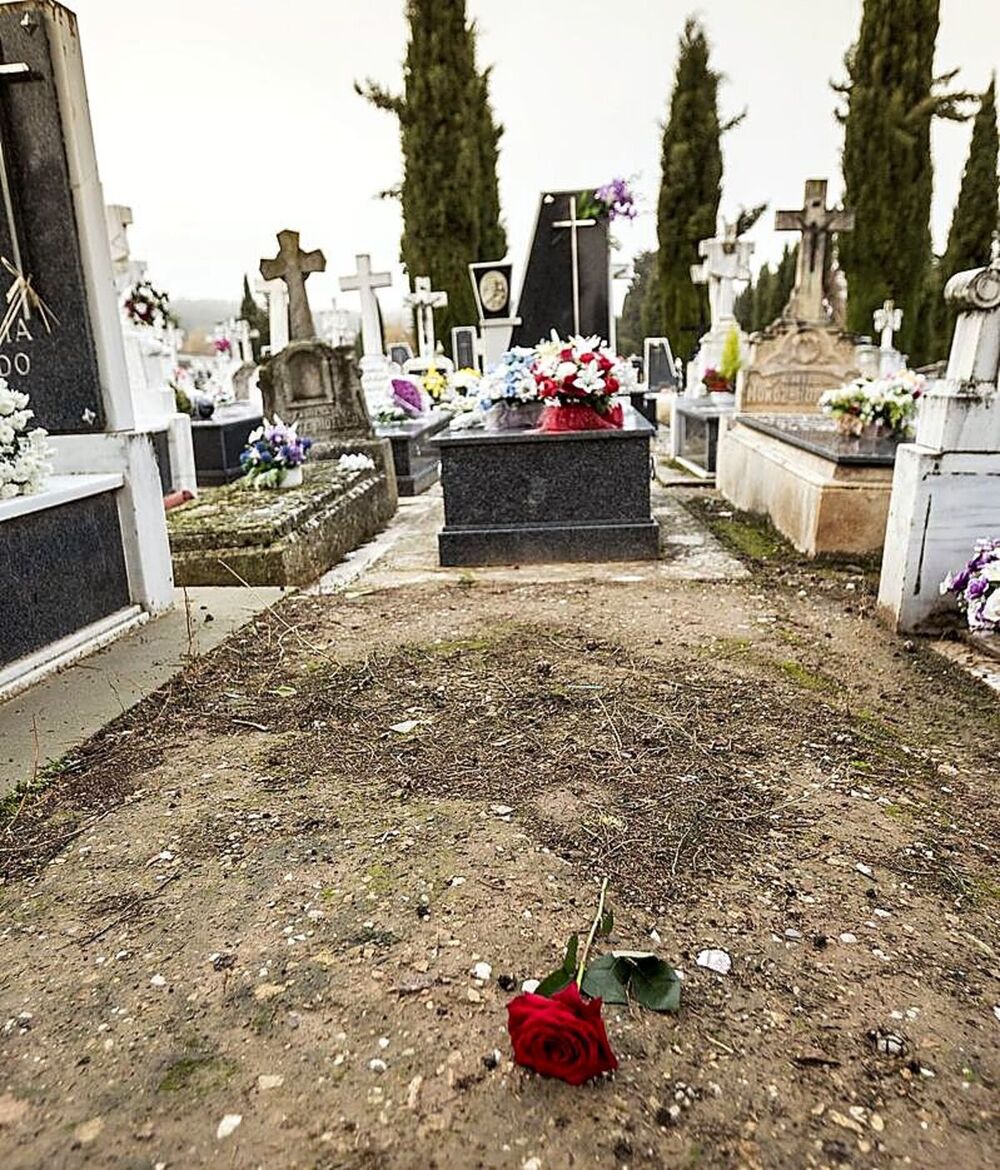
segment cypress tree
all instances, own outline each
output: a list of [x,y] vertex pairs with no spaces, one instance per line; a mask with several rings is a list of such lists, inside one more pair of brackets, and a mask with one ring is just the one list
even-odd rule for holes
[[643,354],[645,334],[643,328],[644,306],[654,278],[657,254],[653,251],[645,251],[636,255],[633,262],[634,273],[623,306],[623,310],[617,326],[617,345],[619,353],[624,355]]
[[400,127],[404,177],[398,190],[403,212],[402,261],[411,278],[428,274],[435,288],[449,293],[449,308],[436,314],[438,335],[445,339],[451,326],[475,321],[475,307],[467,266],[480,258],[498,258],[494,248],[505,239],[500,221],[495,167],[500,131],[494,122],[488,99],[489,71],[478,73],[475,61],[475,28],[467,22],[465,0],[407,0],[409,39],[404,66],[403,95],[396,95],[369,81],[355,89],[377,107],[397,115]]
[[709,319],[707,291],[690,280],[690,267],[698,262],[698,242],[715,234],[720,199],[723,166],[719,135],[739,120],[720,126],[717,101],[720,77],[709,65],[710,46],[702,26],[692,17],[685,23],[661,151],[662,178],[658,204],[658,251],[653,293],[647,298],[643,324],[646,335],[666,335],[676,354],[691,352]]
[[243,291],[240,310],[240,318],[248,322],[252,331],[256,331],[259,336],[251,340],[255,360],[259,361],[262,347],[270,345],[269,313],[258,304],[251,291],[248,278],[244,274]]
[[479,213],[480,235],[476,260],[499,260],[505,257],[507,250],[507,234],[502,220],[497,173],[499,154],[499,144],[504,128],[495,121],[489,94],[491,66],[478,75],[477,120],[477,141],[479,153]]
[[782,257],[774,271],[766,262],[761,268],[755,281],[741,292],[736,300],[735,311],[737,319],[746,332],[757,332],[771,324],[780,317],[790,297],[794,284],[797,261],[797,245],[783,247]]
[[931,123],[935,116],[961,120],[966,94],[939,94],[935,87],[952,79],[954,74],[935,79],[933,68],[939,20],[939,0],[865,0],[858,40],[846,57],[847,81],[834,88],[845,96],[843,167],[845,186],[844,204],[857,213],[856,230],[838,237],[839,260],[848,282],[847,328],[857,333],[870,334],[873,311],[890,297],[906,310],[901,344],[920,360],[928,339],[919,335],[922,297],[932,254],[929,224],[933,183],[930,144]]
[[973,127],[969,153],[949,233],[946,250],[937,267],[931,284],[935,342],[934,358],[945,358],[949,352],[956,316],[955,311],[943,301],[944,286],[954,273],[985,265],[989,261],[993,234],[1000,226],[1000,196],[998,192],[998,156],[1000,149],[997,120],[995,75],[981,96]]

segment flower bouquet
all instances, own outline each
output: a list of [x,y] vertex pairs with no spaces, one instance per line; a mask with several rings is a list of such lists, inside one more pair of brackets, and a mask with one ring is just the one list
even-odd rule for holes
[[486,428],[493,431],[533,429],[538,423],[543,406],[534,372],[536,353],[533,348],[515,347],[503,354],[499,362],[484,375],[480,382],[480,407],[486,414]]
[[733,392],[734,384],[723,374],[715,368],[708,368],[701,380],[707,391],[712,392],[729,393]]
[[28,396],[10,388],[5,379],[0,378],[0,501],[12,499],[18,496],[36,494],[42,490],[46,476],[51,473],[51,449],[46,442],[47,432],[41,428],[27,429],[34,412],[27,408]]
[[298,437],[296,425],[287,425],[275,414],[273,424],[264,419],[263,425],[249,436],[248,444],[240,456],[240,463],[244,470],[243,485],[257,489],[291,488],[301,486],[303,479],[303,467],[312,444],[312,439]]
[[634,221],[638,214],[637,200],[632,189],[632,180],[616,177],[592,192],[588,191],[581,192],[577,199],[577,209],[582,218],[605,218],[612,222],[622,218]]
[[965,611],[969,629],[977,633],[1000,633],[1000,539],[982,539],[976,543],[973,557],[958,571],[949,575],[941,585],[941,595],[953,594],[957,597],[960,608]]
[[155,288],[148,279],[137,283],[128,294],[124,303],[124,311],[129,320],[135,325],[161,329],[175,324],[175,318],[170,308],[169,295]]
[[903,439],[910,433],[925,386],[925,379],[911,370],[903,370],[876,380],[860,378],[843,386],[825,392],[818,402],[824,413],[834,418],[843,432],[854,437],[883,435]]
[[408,419],[417,417],[425,413],[425,402],[420,389],[415,382],[407,378],[394,378],[391,383],[393,392],[392,407],[402,412],[402,419],[398,418],[394,421],[404,421]]
[[615,354],[597,336],[588,338],[574,337],[564,342],[556,337],[538,347],[534,373],[540,397],[547,403],[540,422],[540,430],[551,432],[610,429],[620,429],[623,424],[622,406],[612,401],[619,392],[627,392],[635,385],[635,375],[630,364]]
[[422,378],[423,390],[434,406],[440,406],[450,395],[450,383],[447,373],[432,365],[427,369]]

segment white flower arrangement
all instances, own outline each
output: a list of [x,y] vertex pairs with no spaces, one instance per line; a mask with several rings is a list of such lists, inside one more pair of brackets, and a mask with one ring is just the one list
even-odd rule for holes
[[926,379],[912,370],[905,369],[874,381],[862,378],[823,393],[818,403],[824,413],[836,419],[841,429],[848,434],[860,437],[869,426],[890,435],[902,438],[907,436],[916,417],[919,400],[925,391]]
[[486,410],[499,403],[513,405],[538,402],[539,398],[539,387],[534,375],[535,350],[531,348],[516,347],[504,353],[499,362],[488,371],[479,382],[479,395],[481,408]]
[[345,472],[357,472],[374,470],[376,465],[372,458],[362,453],[345,453],[338,459],[338,469]]
[[51,461],[52,451],[47,442],[47,432],[41,428],[27,429],[34,412],[27,408],[28,396],[9,387],[6,379],[0,379],[0,500],[9,500],[18,496],[36,494],[42,490],[46,477],[52,472]]

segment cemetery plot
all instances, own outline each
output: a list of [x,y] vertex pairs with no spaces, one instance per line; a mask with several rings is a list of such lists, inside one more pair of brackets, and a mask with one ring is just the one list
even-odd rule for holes
[[[997,1078],[992,997],[976,970],[994,930],[995,753],[966,715],[979,696],[956,676],[921,655],[899,657],[896,641],[868,621],[844,620],[844,579],[794,576],[765,596],[757,583],[664,589],[652,608],[647,586],[432,588],[296,601],[269,615],[80,751],[43,795],[7,806],[14,831],[0,836],[5,981],[0,983],[6,1068],[0,1154],[11,1170],[58,1162],[70,1147],[109,1165],[141,1145],[151,1159],[198,1167],[234,1157],[235,1164],[446,1165],[565,1165],[585,1146],[596,1163],[682,1164],[692,1149],[711,1149],[715,1165],[799,1166],[820,1149],[842,1159],[866,1143],[884,1159],[937,1170],[942,1147],[967,1166],[990,1164],[990,1083]],[[578,1092],[517,1070],[510,1060],[504,1009],[523,981],[560,961],[565,923],[587,918],[595,874],[613,877],[617,948],[654,949],[685,972],[682,1014],[667,1019],[607,1008],[608,1031],[622,1064],[615,1081]],[[726,976],[697,965],[704,950],[724,951],[732,963]]]

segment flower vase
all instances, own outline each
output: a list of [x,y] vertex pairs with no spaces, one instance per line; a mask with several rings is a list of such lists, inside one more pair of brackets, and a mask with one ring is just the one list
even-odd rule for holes
[[560,433],[584,431],[622,429],[624,422],[622,406],[618,402],[611,405],[602,413],[587,403],[575,401],[546,406],[545,410],[540,422],[540,429],[548,433]]
[[301,464],[297,466],[286,469],[280,481],[279,488],[286,489],[301,487],[303,483],[303,468]]
[[543,404],[539,402],[501,402],[495,402],[486,415],[486,429],[493,432],[533,430],[537,428],[543,409]]

